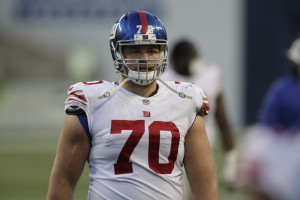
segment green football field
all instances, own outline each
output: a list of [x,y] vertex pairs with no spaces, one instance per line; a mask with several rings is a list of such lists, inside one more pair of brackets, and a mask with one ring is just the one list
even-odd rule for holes
[[[1,130],[0,139],[0,200],[40,200],[45,199],[47,191],[49,178],[55,157],[55,152],[60,130],[19,130],[9,131]],[[87,199],[88,181],[88,167],[87,164],[77,187],[74,200],[78,200]],[[227,191],[221,183],[219,186],[219,192],[220,200],[247,200],[245,194],[239,191],[235,192]],[[217,160],[216,163],[218,166],[222,166],[222,151],[219,149],[220,145],[217,145],[215,156]]]
[[[0,189],[0,199],[5,200],[38,200],[45,199],[47,191],[49,177],[54,157],[54,153],[29,153],[27,152],[23,153],[0,153],[1,164]],[[80,181],[76,192],[75,199],[87,199],[88,180],[87,176],[88,176],[86,169],[84,175]]]
[[[45,131],[35,130],[31,132],[27,131],[1,131],[0,140],[0,158],[1,162],[0,167],[0,200],[41,200],[46,198],[49,178],[55,157],[56,144],[59,136],[58,131],[50,130]],[[75,197],[76,200],[87,199],[88,181],[88,166],[86,166],[83,175],[78,184]]]

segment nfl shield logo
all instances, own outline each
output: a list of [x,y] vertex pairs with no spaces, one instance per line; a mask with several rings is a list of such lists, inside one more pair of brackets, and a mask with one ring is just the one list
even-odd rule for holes
[[144,105],[149,105],[150,103],[151,102],[147,99],[144,99],[143,102]]

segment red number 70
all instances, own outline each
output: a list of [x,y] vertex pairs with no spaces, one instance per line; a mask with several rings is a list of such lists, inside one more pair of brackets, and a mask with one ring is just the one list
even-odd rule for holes
[[[179,130],[173,122],[154,121],[148,128],[149,132],[148,158],[149,167],[155,172],[159,174],[170,174],[174,167],[174,163],[177,159],[178,149],[180,137]],[[132,163],[129,161],[130,157],[145,131],[145,120],[138,120],[134,121],[128,120],[112,120],[111,127],[111,134],[121,134],[121,130],[132,130],[132,132],[128,138],[121,151],[118,157],[117,161],[114,165],[115,174],[120,174],[133,173]],[[172,135],[170,155],[168,157],[168,163],[159,163],[159,157],[160,135],[160,131],[170,131]]]

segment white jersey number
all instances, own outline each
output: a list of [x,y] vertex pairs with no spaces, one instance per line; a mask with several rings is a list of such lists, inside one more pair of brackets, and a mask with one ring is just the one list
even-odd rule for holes
[[[148,25],[147,33],[145,34],[153,34],[154,30],[154,27],[152,25]],[[138,25],[135,27],[139,30],[137,30],[137,34],[142,34],[142,25]]]
[[[180,137],[179,130],[173,122],[154,121],[148,128],[149,132],[149,146],[148,161],[150,169],[159,174],[170,174],[174,167],[174,163],[177,158]],[[120,134],[122,130],[132,130],[131,134],[124,145],[120,153],[116,164],[114,164],[115,174],[120,174],[133,173],[132,163],[129,161],[130,157],[145,131],[145,120],[128,121],[130,120],[112,120],[111,127],[111,134]],[[159,157],[160,135],[160,131],[170,131],[172,135],[170,155],[168,157],[168,163],[159,164]]]

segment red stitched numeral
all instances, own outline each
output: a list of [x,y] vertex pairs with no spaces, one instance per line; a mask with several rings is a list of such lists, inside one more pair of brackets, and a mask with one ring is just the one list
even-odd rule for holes
[[[154,121],[149,127],[149,149],[148,153],[149,167],[154,171],[159,174],[170,174],[172,171],[174,167],[174,163],[177,159],[178,149],[180,137],[179,131],[175,124],[172,122],[168,122]],[[160,131],[170,131],[172,135],[171,146],[171,150],[168,159],[169,162],[165,164],[160,164],[159,161],[159,155],[160,135]]]
[[[170,174],[174,167],[174,163],[177,159],[178,149],[180,137],[179,130],[173,122],[168,122],[154,121],[149,127],[149,143],[148,160],[150,169],[159,174]],[[124,120],[112,120],[111,129],[111,134],[120,134],[122,130],[132,130],[131,134],[124,145],[121,151],[117,160],[116,164],[114,164],[115,174],[133,173],[132,163],[129,161],[130,157],[145,131],[145,121],[143,120],[132,121]],[[160,135],[160,131],[170,131],[172,135],[170,155],[168,157],[168,163],[159,164],[159,157]]]
[[115,174],[117,174],[132,173],[133,171],[131,162],[129,162],[130,157],[136,146],[140,140],[145,130],[144,127],[144,120],[131,121],[119,120],[112,120],[111,133],[112,134],[122,133],[120,132],[123,130],[132,130],[131,134],[124,145],[120,153],[116,164],[114,164]]

